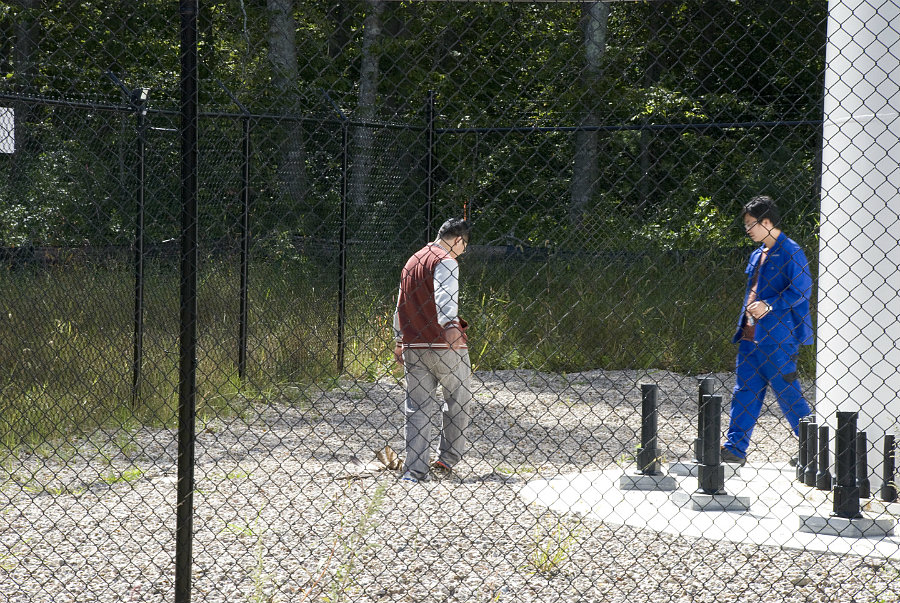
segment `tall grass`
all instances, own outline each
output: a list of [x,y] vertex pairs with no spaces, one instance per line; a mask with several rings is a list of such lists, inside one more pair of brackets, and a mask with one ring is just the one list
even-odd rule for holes
[[[692,374],[733,369],[735,349],[730,341],[743,290],[745,253],[710,254],[547,259],[536,261],[463,256],[461,312],[470,322],[470,349],[476,370],[523,368],[557,372],[591,369],[660,368]],[[138,396],[132,397],[133,279],[129,266],[114,262],[101,265],[71,265],[0,270],[0,447],[35,446],[46,440],[109,425],[175,425],[179,367],[179,273],[173,263],[153,262],[145,269],[144,355]],[[333,384],[341,376],[372,380],[393,371],[391,324],[399,265],[380,269],[372,262],[354,267],[347,279],[344,374],[337,372],[337,273],[332,264],[321,266],[302,260],[254,264],[251,272],[248,365],[243,380],[237,375],[239,291],[237,263],[216,259],[200,264],[197,396],[199,415],[241,411],[248,401],[278,396],[284,384]],[[800,371],[810,374],[815,365],[811,350],[805,350]]]

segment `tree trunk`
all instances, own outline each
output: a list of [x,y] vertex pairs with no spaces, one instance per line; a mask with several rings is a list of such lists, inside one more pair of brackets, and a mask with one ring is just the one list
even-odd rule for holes
[[[299,109],[296,90],[298,75],[298,59],[295,39],[296,31],[296,23],[293,14],[293,0],[267,0],[268,19],[269,23],[268,40],[269,58],[272,68],[272,84],[278,95],[280,108],[290,114],[296,114]],[[280,145],[277,174],[284,193],[293,208],[304,200],[307,189],[306,172],[306,157],[304,145],[304,135],[301,123],[295,120],[285,121],[283,127],[284,137]]]
[[[383,0],[367,0],[368,10],[364,25],[359,82],[358,104],[354,116],[354,120],[364,122],[373,120],[376,114],[375,107],[379,74],[379,57],[375,46],[382,33],[382,16],[385,4]],[[356,125],[353,130],[352,150],[353,162],[350,184],[350,200],[355,208],[369,207],[368,189],[373,163],[374,133],[371,127]]]
[[[18,0],[21,10],[14,24],[14,36],[13,61],[15,84],[17,92],[28,95],[35,92],[32,82],[36,74],[35,54],[38,48],[39,30],[38,12],[41,6],[41,0]],[[27,154],[34,151],[28,125],[31,113],[30,104],[23,102],[14,102],[14,136],[15,150],[11,159],[11,183],[15,189],[26,177]]]
[[327,12],[328,16],[334,23],[334,28],[328,40],[328,54],[330,58],[334,59],[340,56],[351,39],[351,34],[349,26],[349,21],[351,14],[344,0],[339,0],[330,6]]
[[[581,23],[584,36],[585,61],[582,80],[584,92],[582,96],[582,125],[590,126],[599,124],[599,114],[597,109],[598,91],[602,60],[606,49],[607,29],[609,13],[609,5],[603,2],[591,2],[583,5]],[[575,135],[574,161],[569,212],[571,225],[580,228],[583,224],[583,219],[594,193],[599,176],[598,155],[598,131],[578,131]]]
[[[656,193],[656,187],[652,172],[656,159],[654,144],[656,136],[647,128],[641,130],[640,143],[640,166],[641,172],[639,186],[641,197],[640,203],[645,207],[649,207],[653,205],[651,197]],[[648,63],[644,75],[646,93],[650,93],[659,80],[661,69],[659,57],[658,35],[660,27],[661,16],[659,3],[649,3],[650,16],[648,26]],[[649,121],[646,116],[643,122],[645,126],[649,125]]]

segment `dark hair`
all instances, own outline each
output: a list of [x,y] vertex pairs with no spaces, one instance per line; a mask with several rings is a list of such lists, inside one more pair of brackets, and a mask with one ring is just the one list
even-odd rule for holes
[[472,227],[470,221],[459,218],[450,218],[441,225],[438,232],[438,238],[442,239],[453,238],[461,236],[468,242]]
[[778,227],[780,220],[780,214],[774,200],[770,196],[764,195],[752,197],[744,206],[740,215],[743,220],[744,215],[749,215],[758,221],[769,219],[774,227]]

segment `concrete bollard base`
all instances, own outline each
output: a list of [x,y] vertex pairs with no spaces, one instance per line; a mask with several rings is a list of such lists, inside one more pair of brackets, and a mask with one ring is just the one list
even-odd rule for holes
[[896,524],[895,520],[888,518],[876,518],[870,517],[865,514],[861,517],[851,519],[834,516],[826,516],[807,514],[800,514],[800,522],[799,531],[809,533],[855,538],[886,537],[893,536]]
[[677,489],[677,483],[674,477],[665,474],[659,475],[625,474],[620,477],[619,482],[619,490],[665,491],[673,491]]
[[699,491],[690,493],[682,491],[678,491],[673,493],[670,498],[672,502],[681,507],[687,508],[697,511],[747,511],[750,507],[750,497],[727,494],[709,494]]

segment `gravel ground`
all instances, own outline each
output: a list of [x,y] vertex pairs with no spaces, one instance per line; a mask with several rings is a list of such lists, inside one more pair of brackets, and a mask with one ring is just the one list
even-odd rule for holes
[[[387,470],[353,478],[353,472],[386,444],[402,452],[402,385],[389,378],[375,383],[347,382],[335,390],[310,393],[290,386],[268,405],[252,405],[238,415],[198,425],[193,555],[193,601],[267,601],[822,601],[887,602],[900,600],[900,564],[878,559],[810,553],[673,536],[554,513],[522,503],[516,492],[529,479],[628,463],[639,439],[641,381],[660,385],[660,445],[669,460],[687,459],[696,430],[696,378],[664,372],[595,371],[562,375],[518,370],[476,374],[472,448],[451,479],[409,485]],[[82,601],[174,601],[176,433],[146,428],[136,432],[102,432],[66,445],[49,446],[26,458],[6,458],[0,466],[0,600],[16,603]],[[796,446],[773,400],[769,402],[754,436],[753,460],[787,461]],[[714,375],[727,402],[733,375]]]

